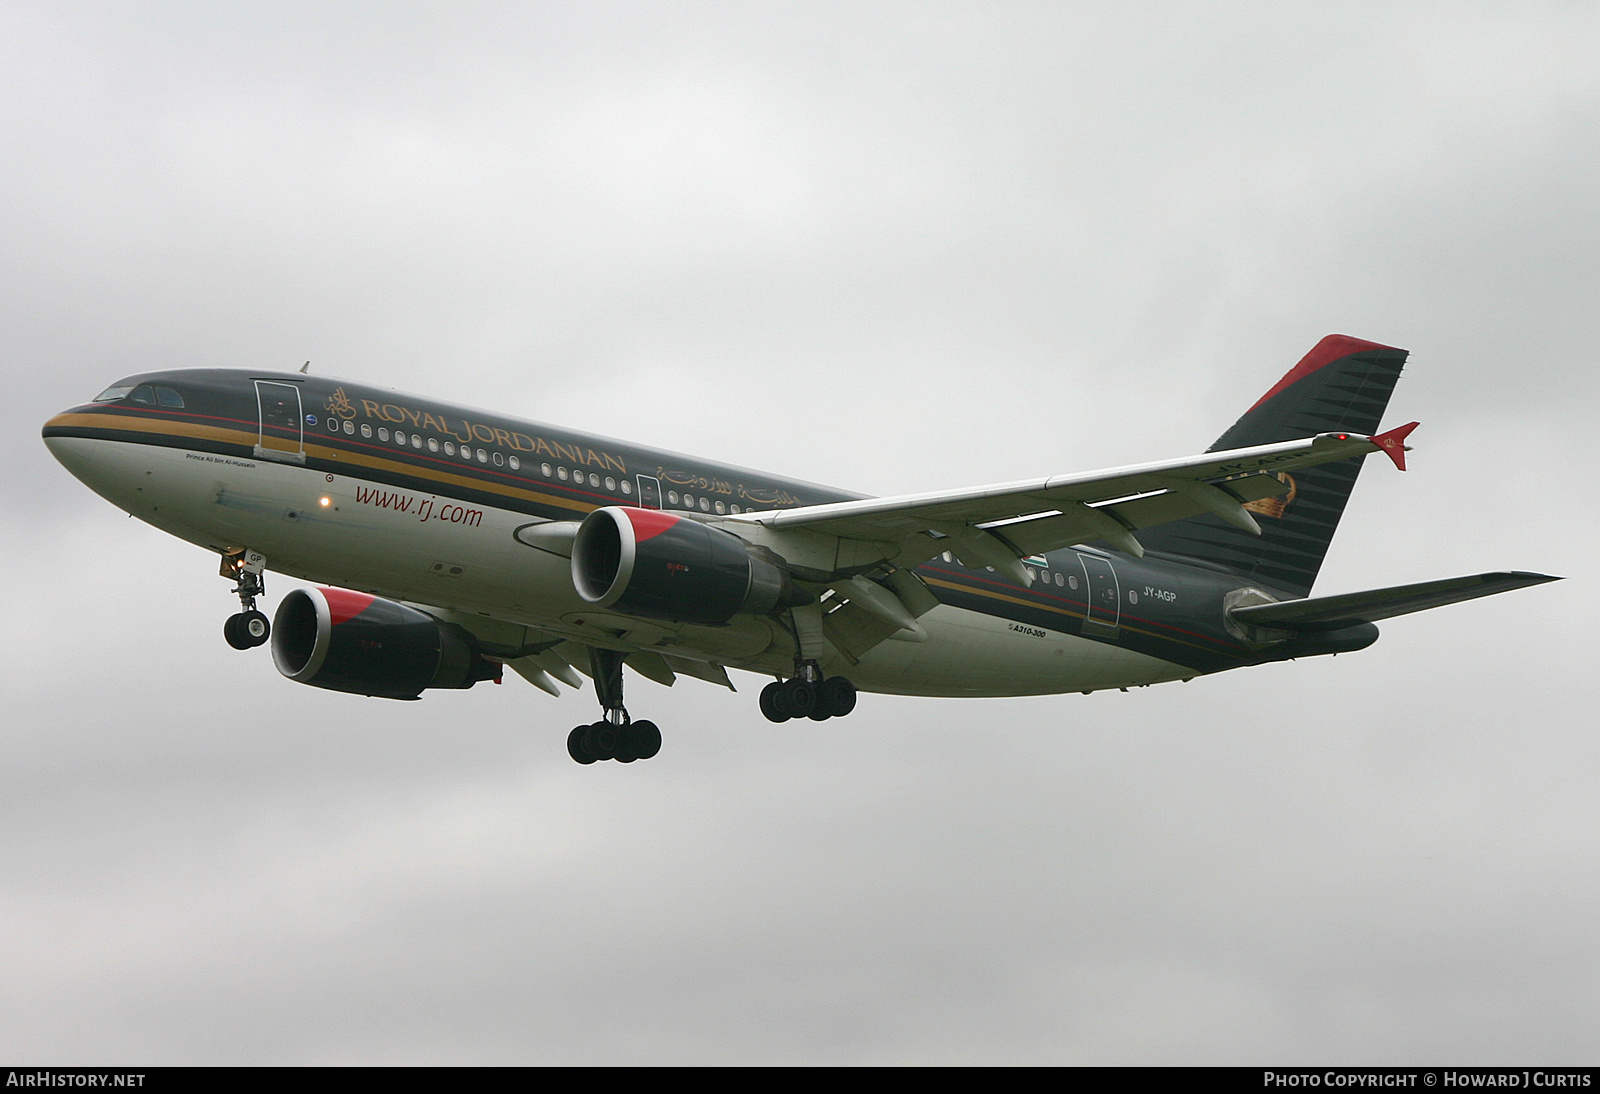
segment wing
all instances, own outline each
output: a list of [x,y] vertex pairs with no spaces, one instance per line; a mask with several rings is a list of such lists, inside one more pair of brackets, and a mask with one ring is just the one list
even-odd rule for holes
[[[1244,505],[1285,491],[1276,474],[1382,451],[1403,468],[1403,441],[1415,423],[1374,437],[1342,433],[1105,470],[943,492],[868,499],[743,514],[726,523],[756,525],[780,538],[786,533],[808,533],[850,542],[853,548],[837,550],[833,565],[814,568],[835,574],[876,561],[892,560],[898,565],[914,565],[944,550],[954,551],[968,566],[989,566],[1024,585],[1031,579],[1020,558],[1098,539],[1136,557],[1144,553],[1134,534],[1139,528],[1209,512],[1257,535],[1261,530]],[[778,541],[770,543],[780,554],[790,555]]]

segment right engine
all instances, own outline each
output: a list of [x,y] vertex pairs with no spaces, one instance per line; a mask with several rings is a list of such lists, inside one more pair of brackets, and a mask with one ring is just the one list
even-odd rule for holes
[[429,688],[471,688],[477,681],[500,678],[502,666],[477,653],[462,634],[423,612],[367,594],[336,588],[296,589],[283,598],[275,614],[271,637],[274,662],[280,672],[291,680],[323,688],[362,695],[410,700]]

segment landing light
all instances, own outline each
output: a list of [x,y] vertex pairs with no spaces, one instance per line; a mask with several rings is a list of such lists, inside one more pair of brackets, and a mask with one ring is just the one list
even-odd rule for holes
[[319,499],[319,504],[324,507],[331,505],[331,498],[324,496]]

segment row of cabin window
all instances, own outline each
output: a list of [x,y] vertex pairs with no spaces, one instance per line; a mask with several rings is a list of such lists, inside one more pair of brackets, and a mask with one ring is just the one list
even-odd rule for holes
[[[681,497],[682,507],[690,509],[698,508],[702,512],[715,512],[720,515],[730,512],[737,514],[742,511],[740,506],[736,504],[730,505],[719,500],[713,501],[705,496],[696,497],[685,492]],[[667,501],[669,505],[676,506],[680,504],[680,496],[676,490],[667,490]]]
[[[425,445],[427,450],[434,453],[441,452],[441,442],[435,437],[395,430],[392,435],[392,442],[400,447],[410,446],[420,451]],[[454,456],[458,454],[465,460],[474,460],[484,464],[491,463],[491,452],[486,449],[475,449],[466,445],[458,446],[452,441],[444,441],[442,449],[446,455]],[[346,435],[354,435],[358,428],[352,421],[341,422],[329,417],[328,424],[330,432],[342,432]],[[377,440],[384,442],[391,442],[391,431],[386,427],[379,427],[376,431]],[[359,433],[363,438],[370,439],[375,435],[371,424],[363,423],[359,427]],[[495,467],[507,464],[503,453],[495,452],[492,457]],[[519,469],[521,465],[519,459],[513,455],[509,461],[512,469]]]
[[[1075,590],[1079,588],[1079,581],[1076,576],[1065,575],[1060,571],[1053,572],[1046,570],[1035,570],[1036,576],[1041,583],[1048,584],[1053,580],[1054,585]],[[944,562],[953,564],[956,560],[952,552],[945,551],[941,556]]]
[[[543,476],[590,486],[596,488],[604,487],[605,491],[631,496],[634,486],[626,479],[619,481],[610,475],[603,478],[595,473],[542,463],[539,468]],[[502,466],[508,463],[513,471],[522,467],[519,457],[513,455],[508,458],[498,452],[490,453],[485,449],[462,445],[458,453],[465,459]],[[420,449],[425,448],[434,453],[441,451],[441,442],[436,438],[397,430],[392,433],[393,444]],[[681,499],[683,507],[722,514],[730,511],[726,503],[684,493]],[[352,436],[359,430],[351,421],[340,422],[329,418],[329,430]],[[442,449],[446,455],[456,456],[458,450],[455,442],[447,440],[442,443]],[[376,438],[384,443],[392,440],[388,427],[377,427]],[[364,423],[358,427],[362,438],[371,439],[374,435],[373,426]],[[681,496],[673,489],[667,492],[668,504],[678,506]],[[742,510],[735,503],[730,509],[735,515]]]

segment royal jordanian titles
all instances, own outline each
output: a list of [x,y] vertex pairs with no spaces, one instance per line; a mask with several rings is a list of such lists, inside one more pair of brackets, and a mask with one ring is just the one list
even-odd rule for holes
[[[603,715],[568,732],[568,753],[580,763],[650,759],[662,746],[657,726],[631,718],[623,702],[624,668],[666,685],[683,675],[733,689],[729,668],[773,677],[760,691],[759,708],[770,721],[850,715],[859,691],[930,696],[1010,696],[1125,689],[1274,661],[1360,650],[1378,638],[1377,620],[1556,579],[1527,572],[1490,573],[1317,598],[1310,591],[1365,457],[1379,452],[1402,471],[1412,424],[1377,432],[1406,352],[1337,334],[1323,339],[1202,455],[973,488],[874,498],[316,375],[212,369],[156,372],[129,377],[44,425],[45,444],[72,474],[127,513],[214,553],[242,608],[225,621],[225,639],[241,651],[268,643],[279,671],[293,681],[353,694],[411,700],[430,688],[467,688],[511,670],[552,696],[591,678]],[[258,606],[269,570],[319,584],[284,595],[270,621]]]

